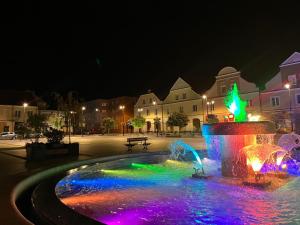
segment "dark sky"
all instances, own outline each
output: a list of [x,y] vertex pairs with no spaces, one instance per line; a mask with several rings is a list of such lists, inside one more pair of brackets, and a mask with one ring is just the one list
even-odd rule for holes
[[299,6],[288,2],[256,3],[252,1],[248,3],[231,4],[226,1],[213,0],[209,1],[200,1],[198,5],[171,2],[167,3],[143,1],[120,4],[116,1],[108,5],[100,1],[91,2],[81,1],[81,5],[70,2],[66,5],[56,4],[51,1],[28,1],[10,15],[10,20],[2,21],[1,36],[1,57],[0,66],[2,89],[31,89],[42,95],[54,91],[78,90],[81,96],[87,100],[95,98],[106,98],[124,95],[135,96],[151,89],[159,94],[166,94],[179,75],[191,84],[198,92],[207,89],[214,81],[214,77],[223,66],[230,65],[242,71],[245,78],[261,86],[278,71],[278,64],[295,51],[300,51],[300,27]]

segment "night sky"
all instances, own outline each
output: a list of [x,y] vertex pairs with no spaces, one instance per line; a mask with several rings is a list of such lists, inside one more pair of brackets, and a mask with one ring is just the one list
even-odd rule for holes
[[151,89],[159,95],[165,95],[179,76],[191,83],[195,90],[201,92],[209,88],[214,81],[214,77],[222,67],[229,65],[241,70],[245,78],[261,86],[276,73],[279,64],[295,51],[300,51],[300,25],[299,6],[286,1],[278,3],[266,4],[251,2],[239,5],[210,0],[196,5],[170,3],[144,1],[120,4],[116,1],[107,6],[101,0],[93,3],[81,1],[81,5],[70,2],[64,5],[48,1],[28,1],[17,10],[13,10],[8,21],[2,21],[1,36],[1,57],[0,66],[2,89],[31,89],[44,96],[53,91],[65,92],[69,90],[76,90],[87,100],[98,98],[109,98],[123,95],[137,96]]

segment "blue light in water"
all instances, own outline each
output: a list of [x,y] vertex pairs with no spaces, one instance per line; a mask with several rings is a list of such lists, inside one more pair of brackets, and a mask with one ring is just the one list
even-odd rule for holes
[[67,180],[61,180],[58,184],[58,186],[62,186],[69,185],[73,186],[73,188],[77,188],[84,189],[82,188],[95,189],[103,190],[116,189],[124,189],[136,187],[144,187],[151,186],[155,185],[155,183],[151,181],[147,180],[131,179],[127,178],[111,177],[101,177],[101,178],[79,179],[73,178],[75,179]]

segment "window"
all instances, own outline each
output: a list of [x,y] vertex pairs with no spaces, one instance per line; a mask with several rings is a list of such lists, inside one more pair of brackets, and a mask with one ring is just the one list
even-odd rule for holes
[[247,105],[248,107],[252,107],[253,106],[253,102],[250,98],[250,100],[247,100]]
[[159,114],[158,113],[158,110],[156,108],[155,110],[155,115]]
[[197,112],[197,105],[193,105],[193,112]]
[[182,96],[183,99],[186,99],[186,93],[183,93]]
[[149,114],[149,110],[147,108],[146,113],[147,117]]
[[289,75],[288,78],[288,82],[292,85],[296,85],[297,81],[296,75]]
[[169,109],[167,109],[167,114],[169,114]]
[[280,104],[280,100],[278,96],[275,96],[271,98],[271,104],[273,107],[281,105]]
[[152,104],[152,98],[149,99],[149,104]]
[[22,112],[18,110],[16,111],[15,112],[15,116],[16,118],[20,118],[21,113]]
[[106,113],[108,111],[104,109],[100,111],[103,113]]
[[32,111],[28,111],[27,113],[28,117],[33,115],[33,112]]
[[175,97],[175,100],[179,100],[179,96],[177,94]]
[[107,106],[107,103],[103,103],[100,105],[104,106]]
[[179,112],[182,113],[183,113],[183,107],[181,105],[179,108]]
[[143,104],[146,104],[146,102],[144,98],[143,100]]
[[296,97],[297,104],[300,104],[300,95],[299,93]]
[[221,88],[221,94],[225,94],[227,89],[225,85],[222,85]]

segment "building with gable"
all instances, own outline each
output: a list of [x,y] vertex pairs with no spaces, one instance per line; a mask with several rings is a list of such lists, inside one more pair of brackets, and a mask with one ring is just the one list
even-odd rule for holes
[[261,111],[260,107],[259,88],[253,83],[249,82],[242,77],[241,76],[241,72],[232,67],[227,66],[220,70],[216,76],[215,75],[216,80],[210,89],[205,92],[207,99],[207,113],[215,114],[218,118],[220,122],[224,122],[224,119],[228,116],[229,112],[225,106],[224,99],[228,92],[232,87],[234,83],[236,83],[240,93],[241,98],[247,101],[247,112],[253,114],[257,114]]
[[265,118],[274,121],[279,129],[288,130],[292,129],[299,133],[300,131],[300,53],[295,52],[290,56],[283,62],[279,66],[279,70],[277,74],[267,82],[265,86],[265,90],[261,92],[261,102],[263,114]]

